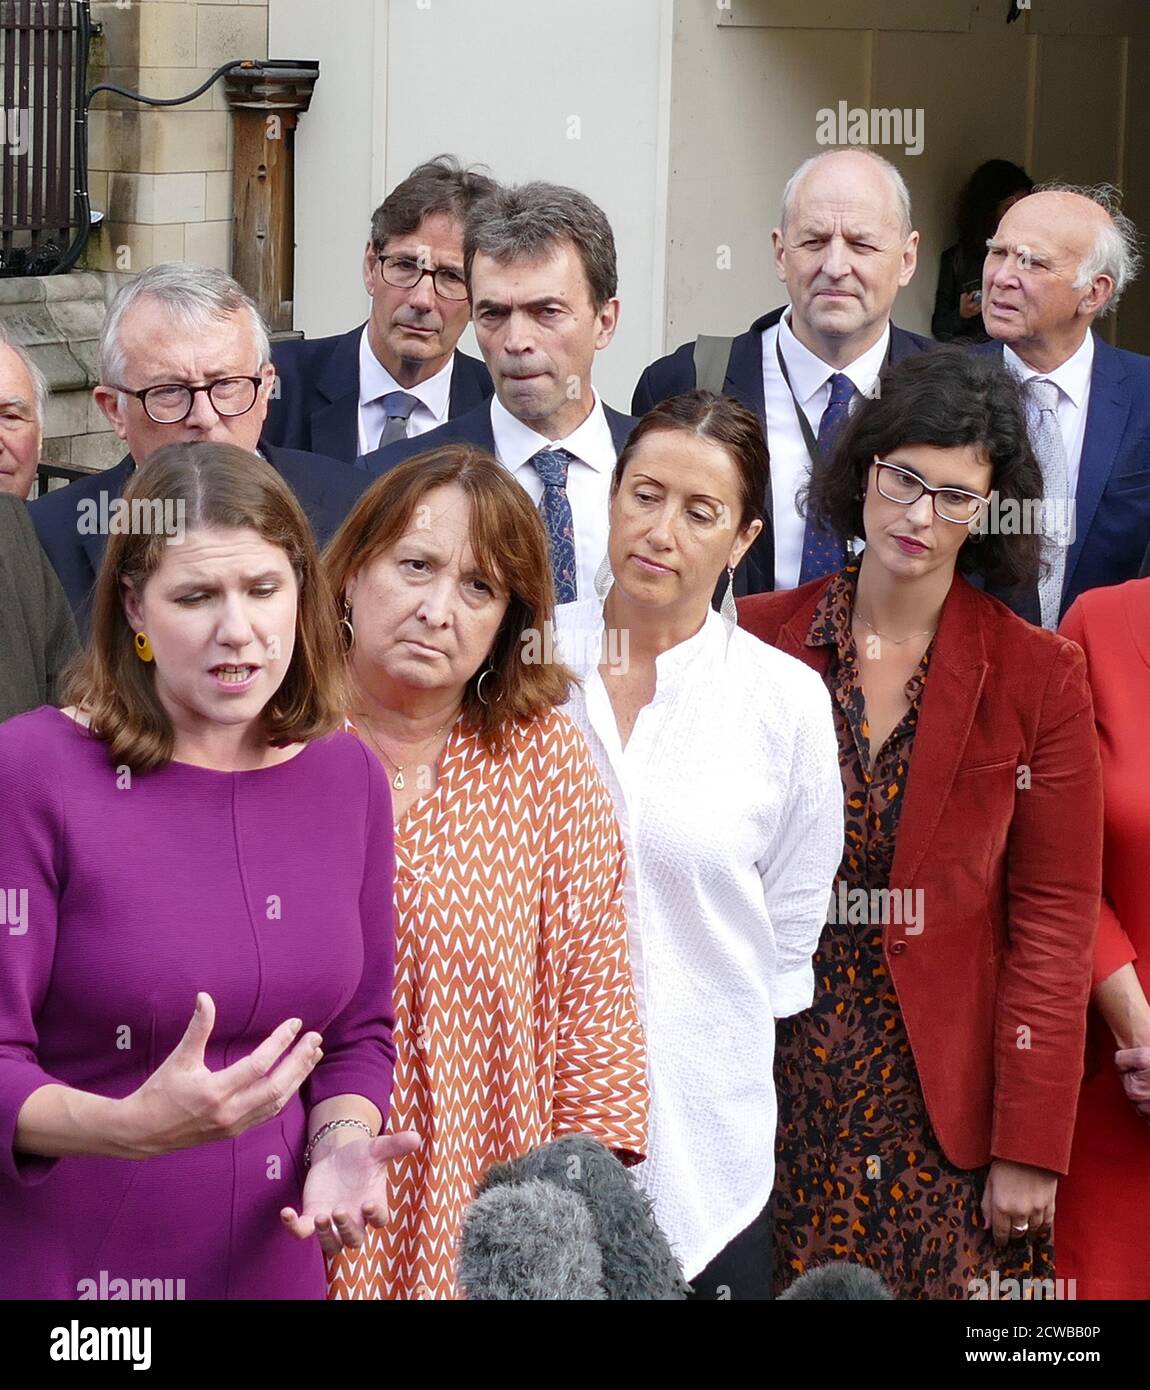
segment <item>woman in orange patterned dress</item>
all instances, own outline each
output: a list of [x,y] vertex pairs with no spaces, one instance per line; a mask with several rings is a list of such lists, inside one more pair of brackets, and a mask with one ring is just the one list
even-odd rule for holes
[[631,982],[622,894],[625,858],[612,806],[578,730],[555,706],[567,700],[570,674],[550,657],[552,585],[545,530],[525,491],[489,456],[467,445],[450,445],[397,466],[369,488],[331,545],[326,562],[343,609],[352,693],[351,725],[386,768],[392,785],[396,864],[395,1080],[389,1128],[420,1133],[422,1149],[394,1163],[389,1218],[356,1255],[340,1255],[330,1269],[330,1295],[337,1298],[453,1298],[454,1268],[461,1216],[484,1169],[569,1132],[587,1132],[633,1163],[645,1153],[647,1107],[645,1052]]

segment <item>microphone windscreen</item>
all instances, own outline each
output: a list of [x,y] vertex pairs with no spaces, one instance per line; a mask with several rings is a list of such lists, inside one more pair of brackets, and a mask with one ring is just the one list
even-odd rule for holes
[[502,1301],[605,1300],[602,1261],[592,1219],[582,1199],[574,1192],[537,1178],[523,1181],[497,1182],[482,1192],[464,1213],[457,1263],[457,1277],[462,1295],[471,1301]]
[[853,1263],[840,1261],[825,1264],[809,1270],[798,1278],[779,1296],[779,1300],[859,1301],[895,1301],[893,1295],[882,1279],[875,1271]]

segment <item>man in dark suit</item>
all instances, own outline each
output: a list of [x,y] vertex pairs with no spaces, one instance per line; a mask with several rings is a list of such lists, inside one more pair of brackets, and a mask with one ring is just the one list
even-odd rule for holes
[[[1090,330],[1095,319],[1112,310],[1139,267],[1135,229],[1107,194],[1088,189],[1046,186],[1019,201],[1006,213],[988,247],[983,280],[983,317],[993,342],[980,349],[1000,357],[1024,384],[1033,446],[1043,470],[1046,571],[1036,590],[1003,592],[996,594],[1024,617],[1053,628],[1080,592],[1137,577],[1150,540],[1150,357],[1113,348]],[[1074,520],[1069,546],[1057,544],[1059,512]]]
[[388,445],[363,461],[373,473],[384,472],[406,458],[450,442],[470,442],[494,454],[536,501],[549,535],[558,603],[590,597],[607,548],[609,494],[613,468],[635,421],[604,405],[591,383],[593,359],[613,338],[619,315],[614,237],[605,215],[590,199],[575,190],[544,183],[500,190],[473,210],[466,227],[464,259],[478,340],[496,387],[493,399],[424,436]]
[[495,183],[445,155],[417,167],[375,210],[361,273],[372,305],[369,321],[340,336],[277,343],[272,356],[280,379],[270,404],[263,438],[270,443],[321,453],[351,463],[384,443],[424,433],[480,404],[492,394],[491,378],[482,362],[456,349],[470,316],[463,266],[463,221],[474,202],[494,191]]
[[[772,232],[776,274],[787,287],[790,304],[763,316],[731,341],[724,372],[721,355],[713,374],[714,387],[739,400],[762,419],[772,464],[766,525],[734,577],[736,595],[790,588],[841,567],[846,557],[844,541],[807,526],[796,498],[806,483],[814,458],[828,450],[855,400],[875,390],[880,368],[933,345],[930,340],[891,325],[890,315],[898,290],[908,284],[916,269],[918,234],[912,227],[909,193],[895,166],[868,150],[835,150],[810,158],[793,173],[784,190],[779,227]],[[717,344],[703,339],[701,348],[689,342],[643,371],[631,407],[640,416],[660,401],[700,385],[696,367]]]
[[216,269],[172,262],[143,272],[120,291],[105,320],[99,347],[99,379],[92,395],[130,452],[117,466],[44,495],[29,506],[36,532],[68,596],[82,636],[87,635],[90,592],[106,545],[109,523],[134,468],[166,444],[207,441],[225,443],[261,453],[289,483],[303,507],[321,545],[333,534],[368,483],[366,475],[339,461],[261,443],[261,430],[274,377],[266,329],[252,301],[232,278]]

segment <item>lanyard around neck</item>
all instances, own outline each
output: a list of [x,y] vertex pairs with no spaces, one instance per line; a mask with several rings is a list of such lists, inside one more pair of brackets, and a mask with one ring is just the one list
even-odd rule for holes
[[[782,323],[780,319],[778,335],[776,337],[776,355],[781,374],[790,394],[798,423],[808,454],[813,469],[822,465],[823,457],[818,445],[816,436],[804,411],[794,391],[781,348],[781,335]],[[893,342],[892,338],[888,338],[888,345],[883,364],[884,367],[890,365]]]

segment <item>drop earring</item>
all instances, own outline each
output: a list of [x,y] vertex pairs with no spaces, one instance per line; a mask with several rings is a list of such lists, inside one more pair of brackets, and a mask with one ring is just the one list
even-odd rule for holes
[[614,576],[610,566],[609,555],[604,555],[603,559],[594,576],[593,585],[596,596],[604,600],[614,583]]
[[137,656],[143,663],[152,663],[154,659],[154,653],[146,632],[140,631],[134,636],[134,648]]
[[728,585],[720,605],[720,616],[732,627],[737,626],[738,616],[734,592],[734,568],[728,565],[727,569],[728,577]]
[[340,623],[341,630],[343,631],[346,643],[346,650],[350,651],[355,643],[355,631],[351,619],[351,607],[345,596],[343,603],[343,616]]

